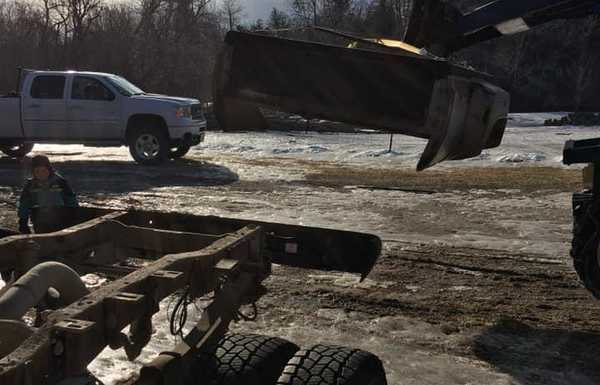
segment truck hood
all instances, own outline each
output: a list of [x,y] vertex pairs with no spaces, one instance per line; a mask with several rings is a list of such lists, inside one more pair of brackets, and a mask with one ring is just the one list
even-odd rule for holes
[[184,106],[201,103],[196,99],[179,97],[175,97],[157,94],[144,94],[142,95],[135,95],[131,97],[132,99],[145,100],[149,100],[163,102],[169,102],[173,104],[173,105]]

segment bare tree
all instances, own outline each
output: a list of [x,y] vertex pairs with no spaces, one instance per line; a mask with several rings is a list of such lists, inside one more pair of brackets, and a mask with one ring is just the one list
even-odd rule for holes
[[322,7],[321,0],[292,0],[290,6],[292,13],[294,19],[296,19],[296,23],[303,26],[314,25],[319,25],[319,18]]
[[243,10],[243,8],[239,1],[240,0],[223,0],[222,8],[222,12],[227,21],[227,23],[229,30],[233,30],[235,26],[239,25],[240,21],[241,14]]
[[95,23],[100,16],[102,9],[102,0],[44,0],[43,4],[44,10],[44,23],[46,29],[56,30],[60,39],[64,44],[64,48],[63,52],[66,56],[65,65],[78,67],[83,64],[84,60],[85,41]]
[[321,16],[322,21],[325,26],[334,27],[338,27],[342,25],[347,18],[351,12],[352,8],[352,0],[323,0],[322,18]]
[[100,12],[102,8],[102,0],[55,0],[55,3],[51,3],[59,15],[68,37],[77,42],[83,41],[89,32],[95,22],[100,16]]
[[285,12],[281,11],[276,8],[273,8],[270,14],[268,22],[268,27],[275,30],[289,28],[291,24],[289,16]]
[[401,37],[403,37],[408,26],[409,19],[413,4],[413,0],[390,0],[393,12],[395,19],[395,34]]

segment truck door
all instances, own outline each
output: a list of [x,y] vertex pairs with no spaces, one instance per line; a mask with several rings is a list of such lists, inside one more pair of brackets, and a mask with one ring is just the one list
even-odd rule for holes
[[30,75],[35,77],[31,80],[29,90],[23,94],[23,125],[26,138],[31,139],[57,139],[64,138],[66,133],[66,113],[65,90],[66,77],[63,75],[47,75]]
[[95,140],[113,140],[121,138],[120,115],[120,105],[119,100],[114,93],[98,79],[86,76],[74,76],[72,81],[67,113],[69,137],[74,139]]

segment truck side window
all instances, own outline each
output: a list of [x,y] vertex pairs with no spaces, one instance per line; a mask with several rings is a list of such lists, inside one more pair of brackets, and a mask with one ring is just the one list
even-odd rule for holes
[[110,101],[114,100],[115,98],[114,94],[99,81],[93,78],[76,76],[78,77],[74,77],[71,94],[71,99],[80,100]]
[[37,76],[33,81],[30,92],[32,98],[37,99],[62,99],[63,97],[65,82],[65,76]]

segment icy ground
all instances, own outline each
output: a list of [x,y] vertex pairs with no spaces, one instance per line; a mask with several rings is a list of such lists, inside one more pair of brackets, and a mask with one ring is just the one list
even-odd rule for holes
[[[211,135],[204,144],[195,150],[210,155],[234,154],[239,157],[249,159],[268,157],[273,157],[336,162],[347,164],[377,167],[403,167],[414,168],[426,144],[426,140],[398,135],[394,135],[392,151],[389,151],[389,135],[373,134],[330,134],[270,132],[265,134],[242,135],[232,134]],[[595,135],[596,128],[553,127],[539,127],[545,119],[556,116],[556,114],[516,114],[510,117],[510,127],[504,137],[502,146],[491,150],[485,150],[479,157],[459,162],[444,163],[438,166],[443,168],[466,167],[486,167],[519,163],[558,166],[562,160],[562,147],[566,140],[586,138]],[[255,170],[238,169],[239,177],[264,179],[266,174],[254,175]],[[293,178],[299,176],[291,171],[286,175],[278,175],[282,177]]]
[[[426,144],[426,140],[399,135],[394,136],[392,151],[388,151],[390,135],[365,133],[353,134],[285,132],[272,131],[264,133],[209,133],[204,143],[192,149],[191,157],[211,156],[218,157],[234,156],[241,159],[272,158],[295,159],[336,162],[346,164],[379,167],[399,167],[414,168]],[[566,140],[588,138],[597,135],[597,127],[542,127],[543,121],[549,118],[556,118],[559,114],[513,114],[509,120],[509,126],[500,147],[484,151],[480,156],[469,160],[449,162],[441,164],[436,168],[475,167],[486,167],[519,163],[540,165],[559,166],[562,159],[562,148]],[[125,148],[118,149],[90,148],[74,145],[65,146],[45,145],[38,145],[34,151],[51,154],[53,160],[129,160],[129,154]],[[255,179],[262,180],[269,177],[292,179],[300,176],[292,170],[276,169],[270,171],[262,168],[236,168],[235,172],[244,180]]]
[[[86,203],[121,208],[133,207],[217,215],[370,232],[384,239],[384,256],[370,279],[361,284],[349,274],[296,271],[277,266],[266,285],[270,292],[259,304],[259,320],[235,325],[233,330],[278,335],[304,346],[320,342],[357,346],[375,352],[384,360],[390,384],[597,384],[600,374],[565,353],[578,338],[598,342],[592,334],[549,333],[569,327],[588,333],[596,324],[586,314],[597,309],[574,279],[567,256],[571,233],[570,194],[580,186],[563,184],[537,191],[515,184],[498,188],[479,181],[508,169],[552,168],[570,171],[561,163],[564,141],[598,136],[598,128],[544,127],[539,126],[551,114],[513,115],[501,147],[486,151],[476,159],[445,163],[424,174],[434,185],[405,189],[395,170],[413,170],[426,141],[395,135],[392,152],[388,152],[389,134],[334,134],[270,132],[262,133],[209,133],[206,142],[191,151],[186,158],[163,167],[143,167],[133,164],[126,148],[112,149],[46,145],[36,146],[35,152],[47,153],[69,179]],[[122,352],[106,350],[89,368],[106,384],[116,384],[176,340],[168,333],[167,300],[155,318],[156,335],[141,357],[131,364]],[[14,223],[12,202],[19,190],[14,188],[27,173],[21,168],[2,162],[0,218],[3,224]],[[370,173],[346,183],[329,184],[318,176],[336,175],[341,168],[358,175],[368,169],[383,176],[375,186]],[[473,176],[476,188],[435,184],[441,173],[463,172]],[[525,324],[514,328],[498,321],[506,317]],[[564,288],[551,291],[555,282],[564,282]],[[534,307],[544,301],[543,309]],[[86,277],[92,284],[96,277]]]

